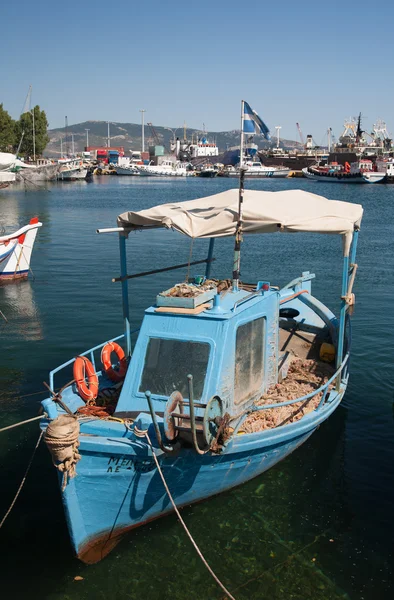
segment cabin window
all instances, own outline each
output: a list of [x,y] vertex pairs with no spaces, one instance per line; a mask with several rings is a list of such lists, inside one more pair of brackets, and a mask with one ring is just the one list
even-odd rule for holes
[[238,327],[236,335],[235,370],[235,383],[234,398],[235,404],[239,404],[248,400],[261,389],[262,385],[264,370],[264,354],[265,332],[265,318],[264,317],[248,322]]
[[142,377],[139,392],[150,390],[152,394],[168,397],[176,390],[180,391],[184,398],[188,398],[187,374],[193,374],[193,381],[194,399],[198,400],[202,396],[209,358],[210,345],[206,343],[154,338],[150,338],[147,349]]

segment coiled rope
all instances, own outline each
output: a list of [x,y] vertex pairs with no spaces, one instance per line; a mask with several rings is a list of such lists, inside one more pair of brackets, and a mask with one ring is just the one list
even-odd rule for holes
[[61,492],[65,490],[68,480],[76,475],[76,465],[82,456],[78,453],[80,427],[77,418],[72,415],[61,415],[54,420],[50,422],[46,430],[44,439],[52,456],[52,462],[59,472],[63,474]]
[[165,489],[175,512],[179,520],[196,551],[205,566],[213,578],[230,600],[236,600],[216,575],[206,560],[186,525],[174,501],[165,479],[155,452],[148,434],[148,430],[137,430],[137,433],[134,427],[134,431],[139,438],[145,436],[150,447],[152,454],[154,460]]

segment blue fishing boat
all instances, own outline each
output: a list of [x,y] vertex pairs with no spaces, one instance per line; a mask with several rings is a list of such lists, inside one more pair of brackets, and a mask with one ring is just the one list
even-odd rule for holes
[[[356,261],[357,240],[363,211],[361,205],[329,200],[302,190],[271,192],[244,190],[242,176],[239,188],[191,201],[161,205],[138,212],[126,212],[119,216],[115,227],[98,231],[119,236],[120,276],[115,279],[122,287],[124,333],[75,357],[50,372],[50,390],[54,390],[67,380],[73,380],[42,403],[45,413],[40,424],[57,470],[69,532],[76,555],[85,563],[95,563],[104,557],[128,531],[174,510],[163,483],[162,474],[177,508],[188,505],[237,486],[266,471],[300,446],[335,410],[343,398],[349,377],[350,317],[354,303],[353,284],[357,268]],[[314,274],[306,271],[280,289],[264,279],[264,273],[256,272],[255,282],[245,284],[240,280],[240,255],[242,235],[272,233],[309,232],[340,235],[343,239],[343,276],[338,291],[340,305],[338,317],[311,293]],[[158,227],[174,230],[192,239],[207,239],[207,259],[131,275],[127,273],[126,242],[131,231],[141,230],[148,233]],[[204,263],[205,274],[158,293],[155,305],[147,307],[139,330],[130,330],[128,284],[135,277]],[[234,272],[231,279],[220,280],[212,277],[215,238],[235,236]]]

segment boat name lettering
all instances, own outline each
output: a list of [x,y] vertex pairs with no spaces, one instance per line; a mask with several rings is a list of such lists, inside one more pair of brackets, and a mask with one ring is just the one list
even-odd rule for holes
[[154,469],[154,463],[153,459],[138,460],[136,457],[124,456],[111,456],[108,460],[108,465],[107,472],[109,473],[113,472],[116,473],[127,470],[134,470],[137,472],[143,473],[148,472]]

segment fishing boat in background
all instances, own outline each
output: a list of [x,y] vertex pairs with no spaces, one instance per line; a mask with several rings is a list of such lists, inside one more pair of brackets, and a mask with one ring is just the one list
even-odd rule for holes
[[[282,166],[269,166],[264,165],[258,160],[245,159],[243,162],[243,166],[245,169],[245,178],[281,178],[288,177],[291,171],[290,168]],[[239,178],[240,174],[240,167],[232,169],[228,169],[224,171],[223,176],[228,177],[234,177]]]
[[60,181],[70,181],[83,180],[87,179],[88,175],[88,169],[83,163],[80,159],[71,158],[63,158],[58,160],[59,168],[57,178]]
[[334,162],[327,164],[318,164],[303,168],[302,171],[305,177],[312,180],[333,183],[378,183],[384,181],[387,173],[377,171],[373,163],[370,159],[362,159],[351,163],[345,162],[344,165]]
[[136,166],[131,164],[132,165],[126,166],[116,166],[115,169],[117,175],[124,176],[139,176],[140,172]]
[[[330,200],[302,190],[268,192],[232,189],[215,195],[184,202],[160,205],[138,212],[127,211],[118,217],[117,226],[97,233],[118,233],[120,252],[120,276],[113,279],[122,285],[124,334],[85,351],[50,372],[50,389],[55,390],[68,381],[75,380],[41,403],[45,412],[40,425],[58,473],[68,527],[75,552],[83,562],[94,563],[102,559],[128,531],[174,510],[160,476],[161,471],[177,507],[185,506],[237,486],[269,469],[306,441],[340,404],[348,384],[350,343],[349,319],[354,303],[353,284],[356,271],[356,252],[358,233],[363,211],[361,205]],[[311,282],[315,276],[307,270],[281,288],[266,281],[262,270],[257,268],[253,283],[242,283],[239,277],[241,229],[245,239],[249,234],[310,232],[343,236],[343,269],[339,318],[312,293]],[[165,228],[195,239],[209,239],[207,258],[133,275],[127,274],[126,241],[132,231],[145,231],[147,236],[154,228]],[[147,308],[140,328],[130,330],[128,283],[133,278],[204,263],[206,272],[164,291],[158,289],[156,302]],[[235,236],[233,281],[212,276],[215,238]]]
[[31,256],[38,229],[42,225],[37,216],[30,220],[29,224],[23,227],[12,234],[0,236],[0,282],[10,281],[27,277],[29,272]]
[[186,164],[179,161],[163,160],[159,165],[155,165],[151,164],[147,165],[136,165],[139,171],[141,176],[169,177],[185,177],[191,174],[188,170]]
[[219,169],[213,165],[204,165],[200,170],[196,171],[196,175],[203,178],[213,178],[217,176],[219,171]]

